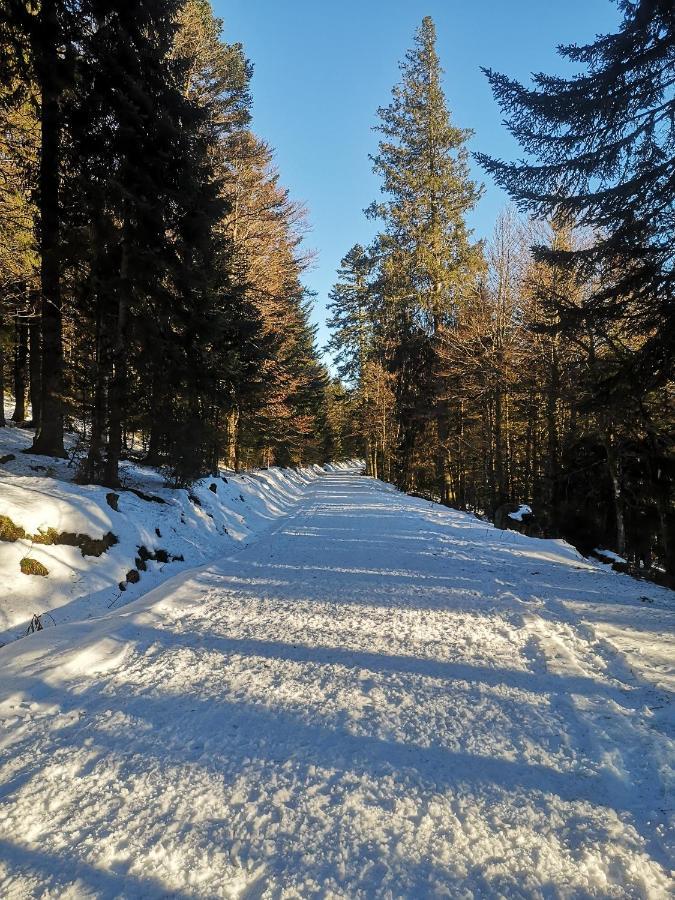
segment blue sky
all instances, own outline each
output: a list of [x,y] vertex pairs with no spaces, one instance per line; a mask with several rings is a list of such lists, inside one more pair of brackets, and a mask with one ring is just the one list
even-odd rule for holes
[[[224,39],[242,42],[255,68],[253,86],[253,129],[274,147],[282,180],[294,198],[307,205],[311,230],[307,242],[317,253],[316,263],[304,280],[317,294],[314,320],[320,325],[319,343],[326,342],[325,306],[341,257],[356,242],[368,243],[375,227],[363,217],[363,210],[380,192],[368,157],[377,147],[376,110],[389,102],[391,88],[399,79],[398,62],[412,44],[414,31],[427,13],[435,19],[447,102],[457,125],[475,130],[469,148],[508,158],[518,156],[517,148],[501,124],[501,115],[479,66],[489,66],[526,82],[531,71],[566,72],[554,48],[561,43],[585,43],[598,34],[613,30],[620,18],[612,0],[482,0],[425,0],[214,0],[215,13],[225,21]],[[486,185],[485,195],[469,220],[477,237],[489,237],[497,215],[508,200],[475,166],[475,176]]]

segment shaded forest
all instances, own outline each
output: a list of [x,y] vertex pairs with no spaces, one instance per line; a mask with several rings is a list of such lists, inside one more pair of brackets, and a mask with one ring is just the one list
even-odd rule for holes
[[65,431],[77,433],[86,452],[78,467],[80,481],[117,485],[120,459],[132,452],[165,469],[172,483],[183,484],[225,462],[232,467],[323,460],[330,438],[325,411],[332,386],[316,349],[308,295],[300,279],[310,260],[300,243],[305,229],[304,211],[281,185],[270,147],[250,130],[250,64],[241,45],[225,43],[207,0],[141,0],[135,3],[47,0],[40,4],[10,0],[2,3],[1,33],[0,262],[3,366],[15,404],[11,419],[35,426],[34,453],[63,456]]

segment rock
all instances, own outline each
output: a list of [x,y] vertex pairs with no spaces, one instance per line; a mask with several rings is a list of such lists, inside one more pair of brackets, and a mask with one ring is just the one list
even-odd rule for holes
[[0,457],[0,464],[5,464],[16,459],[15,455],[11,453],[10,453]]
[[141,499],[147,502],[152,502],[160,504],[166,504],[167,501],[161,497],[154,495],[147,494],[137,489],[129,488],[128,490],[135,495]]
[[140,576],[139,572],[135,569],[130,569],[126,575],[126,579],[127,583],[134,584],[140,582]]
[[83,556],[90,556],[99,557],[111,547],[119,543],[118,539],[112,532],[108,532],[100,539],[93,539],[86,535],[81,534],[77,535],[77,546],[79,546]]
[[119,494],[112,492],[106,494],[106,501],[111,508],[115,511],[119,511],[118,505],[119,499]]
[[211,483],[209,486],[209,490],[216,494],[217,491],[217,486],[215,483]]

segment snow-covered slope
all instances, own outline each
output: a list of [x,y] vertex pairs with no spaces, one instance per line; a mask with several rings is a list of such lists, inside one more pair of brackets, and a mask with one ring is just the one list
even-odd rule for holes
[[258,897],[664,898],[671,895],[673,720],[670,702],[673,593],[615,573],[562,544],[495,530],[471,517],[396,492],[371,478],[326,473],[303,485],[297,503],[264,534],[215,564],[180,576],[104,619],[61,625],[0,649],[0,711],[5,729],[0,745],[0,897]]
[[[246,474],[223,473],[223,477],[203,479],[188,491],[167,489],[158,471],[129,463],[122,464],[124,490],[114,492],[98,486],[82,486],[71,483],[76,470],[71,462],[23,454],[21,450],[30,446],[33,434],[20,428],[0,428],[0,458],[13,457],[0,465],[0,513],[28,535],[12,542],[0,539],[0,644],[24,634],[33,614],[41,615],[44,626],[95,616],[135,599],[174,574],[231,551],[234,542],[241,542],[268,527],[298,501],[305,485],[318,477],[319,467],[291,470],[272,469]],[[60,543],[38,543],[51,532],[63,541],[63,534],[100,540],[111,533],[117,542],[98,556],[84,555],[80,546]],[[21,559],[37,560],[48,572],[46,576],[22,573]]]

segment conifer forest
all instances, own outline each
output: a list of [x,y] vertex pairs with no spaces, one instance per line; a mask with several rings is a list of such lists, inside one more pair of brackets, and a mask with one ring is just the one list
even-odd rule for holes
[[372,245],[347,248],[328,306],[335,371],[330,375],[308,316],[312,301],[301,281],[311,255],[302,241],[307,212],[286,191],[270,146],[250,129],[251,65],[241,44],[226,42],[207,0],[140,0],[136,3],[4,0],[0,35],[2,76],[0,294],[2,353],[0,388],[13,397],[12,420],[35,428],[33,453],[64,456],[63,429],[75,431],[87,453],[78,464],[80,481],[116,486],[120,457],[137,452],[181,485],[225,462],[231,467],[323,461],[348,455],[364,457],[369,473],[448,505],[494,518],[512,504],[531,504],[533,533],[566,537],[583,550],[607,544],[637,567],[675,569],[673,412],[675,132],[673,7],[669,1],[624,2],[620,31],[559,52],[579,65],[580,75],[567,80],[541,74],[530,89],[493,70],[484,71],[510,129],[527,161],[507,162],[477,153],[479,163],[514,200],[495,223],[491,240],[475,241],[465,219],[482,194],[470,173],[466,143],[471,122],[455,124],[443,91],[433,20],[424,18],[401,65],[401,79],[377,113],[378,148],[371,160],[382,191],[365,213],[379,225]]
[[0,0],[0,900],[236,899],[241,900],[664,900],[675,895],[675,121],[675,0],[475,0],[339,0]]

